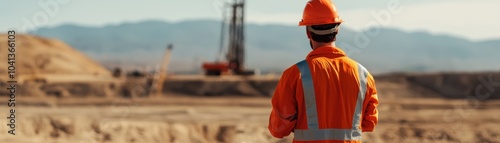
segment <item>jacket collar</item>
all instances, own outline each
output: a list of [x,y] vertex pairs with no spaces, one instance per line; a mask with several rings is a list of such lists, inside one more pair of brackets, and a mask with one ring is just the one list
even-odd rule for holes
[[331,55],[337,57],[345,56],[345,52],[339,48],[331,46],[324,46],[317,48],[310,52],[307,56],[307,58],[315,57],[320,56],[324,56]]

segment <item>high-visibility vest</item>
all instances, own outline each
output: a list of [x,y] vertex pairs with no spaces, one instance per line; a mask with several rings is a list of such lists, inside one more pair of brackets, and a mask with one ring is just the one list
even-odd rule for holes
[[357,64],[358,67],[359,91],[355,109],[352,120],[352,125],[350,129],[341,129],[333,128],[319,129],[316,102],[314,90],[314,86],[309,66],[306,60],[304,60],[296,64],[300,71],[301,80],[302,84],[307,120],[307,125],[308,129],[294,129],[294,135],[295,140],[300,141],[309,141],[328,140],[361,141],[362,137],[362,130],[360,129],[363,104],[365,98],[365,94],[367,89],[367,79],[368,73],[366,69],[361,64]]

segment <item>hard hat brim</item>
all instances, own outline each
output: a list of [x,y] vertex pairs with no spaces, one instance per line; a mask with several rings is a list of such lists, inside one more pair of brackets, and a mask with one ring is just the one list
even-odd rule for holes
[[307,26],[316,25],[333,24],[339,24],[345,21],[339,18],[334,18],[336,19],[323,19],[309,20],[307,21],[303,20],[299,22],[298,26]]

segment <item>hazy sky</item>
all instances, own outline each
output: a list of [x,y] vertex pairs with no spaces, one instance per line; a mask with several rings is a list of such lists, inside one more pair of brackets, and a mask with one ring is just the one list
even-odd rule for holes
[[[14,28],[19,29],[52,26],[68,23],[92,26],[100,26],[125,22],[134,22],[144,20],[161,20],[175,22],[184,20],[201,19],[221,19],[221,6],[223,2],[233,0],[151,0],[147,1],[127,0],[87,0],[83,1],[71,0],[26,0],[22,1],[6,0],[0,0],[2,2],[0,16],[0,33]],[[427,31],[437,34],[447,34],[467,38],[473,40],[500,39],[500,8],[500,0],[379,0],[375,1],[359,0],[336,0],[337,7],[342,18],[347,21],[342,25],[358,30],[371,26],[391,27],[411,31]],[[247,0],[246,13],[247,21],[251,23],[296,25],[301,18],[302,10],[307,0]]]

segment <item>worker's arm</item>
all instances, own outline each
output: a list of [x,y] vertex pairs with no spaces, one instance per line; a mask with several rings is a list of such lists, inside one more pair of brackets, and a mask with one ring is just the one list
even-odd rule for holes
[[297,104],[295,98],[295,94],[296,76],[293,74],[299,74],[293,71],[295,70],[299,70],[295,68],[297,67],[292,67],[292,68],[285,70],[277,86],[272,99],[272,110],[270,116],[268,128],[270,132],[273,136],[278,138],[282,138],[289,135],[293,130],[297,121]]
[[365,132],[372,132],[377,124],[378,122],[378,112],[377,107],[379,103],[376,89],[375,82],[372,76],[369,73],[368,77],[365,105],[365,109],[362,122],[362,131]]

